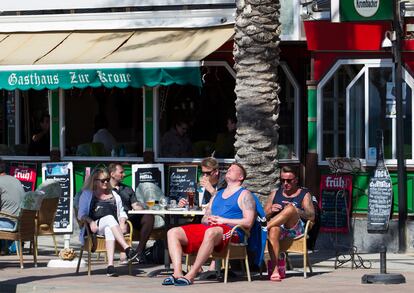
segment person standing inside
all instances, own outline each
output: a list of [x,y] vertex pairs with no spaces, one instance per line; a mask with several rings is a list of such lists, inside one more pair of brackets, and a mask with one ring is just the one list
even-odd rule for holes
[[304,233],[304,221],[309,220],[314,220],[315,214],[314,207],[312,201],[312,197],[308,189],[298,186],[298,177],[296,171],[292,168],[288,166],[281,167],[280,179],[281,187],[271,192],[265,205],[265,211],[268,222],[267,226],[268,234],[269,251],[273,268],[271,268],[272,274],[270,278],[271,281],[281,281],[278,265],[279,251],[279,240],[286,238],[294,238]]
[[[192,284],[201,267],[209,257],[213,250],[222,251],[228,244],[232,235],[228,235],[234,225],[240,225],[248,231],[253,226],[256,216],[256,205],[252,194],[241,186],[246,176],[246,172],[242,165],[233,162],[229,167],[225,176],[227,184],[226,188],[219,191],[217,193],[210,202],[203,217],[201,224],[191,224],[173,228],[169,230],[167,234],[169,254],[173,265],[174,273],[163,281],[162,285],[170,285],[183,286]],[[196,260],[188,273],[183,276],[182,269],[182,253],[197,253]],[[237,234],[232,239],[232,241],[240,241],[243,237],[243,233],[237,230]]]
[[31,139],[31,143],[29,145],[29,155],[49,155],[50,153],[50,118],[49,114],[44,113],[41,117],[40,122],[40,129],[33,135]]
[[[15,217],[19,216],[21,204],[24,198],[25,193],[21,182],[14,177],[6,174],[6,165],[4,161],[0,159],[0,211],[3,215],[0,215],[0,230],[8,231],[12,231],[16,229],[17,222],[12,218],[5,215],[10,215]],[[4,250],[7,250],[11,243],[6,241],[5,240],[2,244]]]
[[[124,169],[121,164],[117,163],[111,163],[108,167],[110,175],[110,182],[113,190],[117,192],[121,198],[124,210],[127,212],[131,210],[143,210],[144,208],[140,202],[138,202],[134,192],[132,188],[122,183],[125,176]],[[137,247],[137,251],[138,255],[137,260],[141,263],[145,261],[143,253],[147,242],[153,229],[154,223],[154,215],[144,215],[132,214],[127,216],[131,222],[135,230],[139,230],[139,243]],[[126,255],[122,253],[120,259],[121,263],[125,262]],[[127,233],[126,229],[123,233]]]
[[192,145],[190,140],[187,134],[189,126],[187,122],[181,120],[176,122],[172,128],[164,134],[161,140],[161,155],[164,157],[191,157],[192,153]]
[[102,114],[98,114],[95,118],[95,134],[94,134],[92,142],[95,143],[102,143],[104,147],[105,151],[107,155],[111,153],[111,152],[114,148],[116,144],[116,140],[107,128],[108,128],[108,121],[104,115]]

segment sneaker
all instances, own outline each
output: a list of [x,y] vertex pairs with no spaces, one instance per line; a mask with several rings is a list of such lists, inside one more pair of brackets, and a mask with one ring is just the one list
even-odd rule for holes
[[128,261],[132,261],[136,259],[138,255],[138,252],[134,249],[131,247],[129,247],[125,249],[125,251]]
[[107,269],[107,276],[110,277],[118,277],[118,275],[115,271],[114,266],[110,265],[112,266],[108,266]]

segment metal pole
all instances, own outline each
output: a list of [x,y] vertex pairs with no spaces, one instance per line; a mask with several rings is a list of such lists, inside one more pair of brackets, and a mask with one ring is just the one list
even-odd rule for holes
[[406,183],[406,174],[404,152],[404,120],[402,92],[402,71],[401,48],[401,42],[402,34],[400,22],[400,0],[394,0],[393,23],[393,28],[395,32],[396,39],[393,43],[393,51],[395,67],[395,86],[396,108],[397,142],[398,190],[398,214],[399,220],[398,224],[399,234],[399,252],[402,253],[406,251],[406,232],[407,210],[407,203],[406,196],[407,192]]

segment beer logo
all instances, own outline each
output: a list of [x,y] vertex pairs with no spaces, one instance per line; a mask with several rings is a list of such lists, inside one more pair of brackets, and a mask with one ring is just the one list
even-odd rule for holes
[[354,5],[356,12],[360,15],[364,17],[370,17],[374,15],[375,15],[379,8],[380,2],[380,0],[354,0]]

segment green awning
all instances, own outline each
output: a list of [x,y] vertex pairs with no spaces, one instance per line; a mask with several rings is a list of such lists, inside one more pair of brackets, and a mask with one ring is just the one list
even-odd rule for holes
[[110,88],[115,87],[121,88],[132,87],[139,88],[145,86],[151,87],[159,85],[168,85],[176,83],[181,85],[188,84],[201,87],[201,76],[199,66],[167,67],[141,67],[99,68],[78,69],[74,68],[56,69],[42,69],[36,70],[34,65],[30,70],[8,70],[0,71],[0,89],[10,90],[21,89],[19,90],[37,89],[35,90],[48,89],[52,90],[60,88],[67,89],[73,88],[100,87],[102,86]]
[[24,32],[0,33],[0,89],[12,90],[72,88],[99,87],[117,87],[121,88],[177,84],[189,84],[201,87],[200,61],[216,50],[224,43],[231,38],[234,33],[234,25],[224,25],[211,27],[193,28],[159,28],[116,30],[90,31]]

